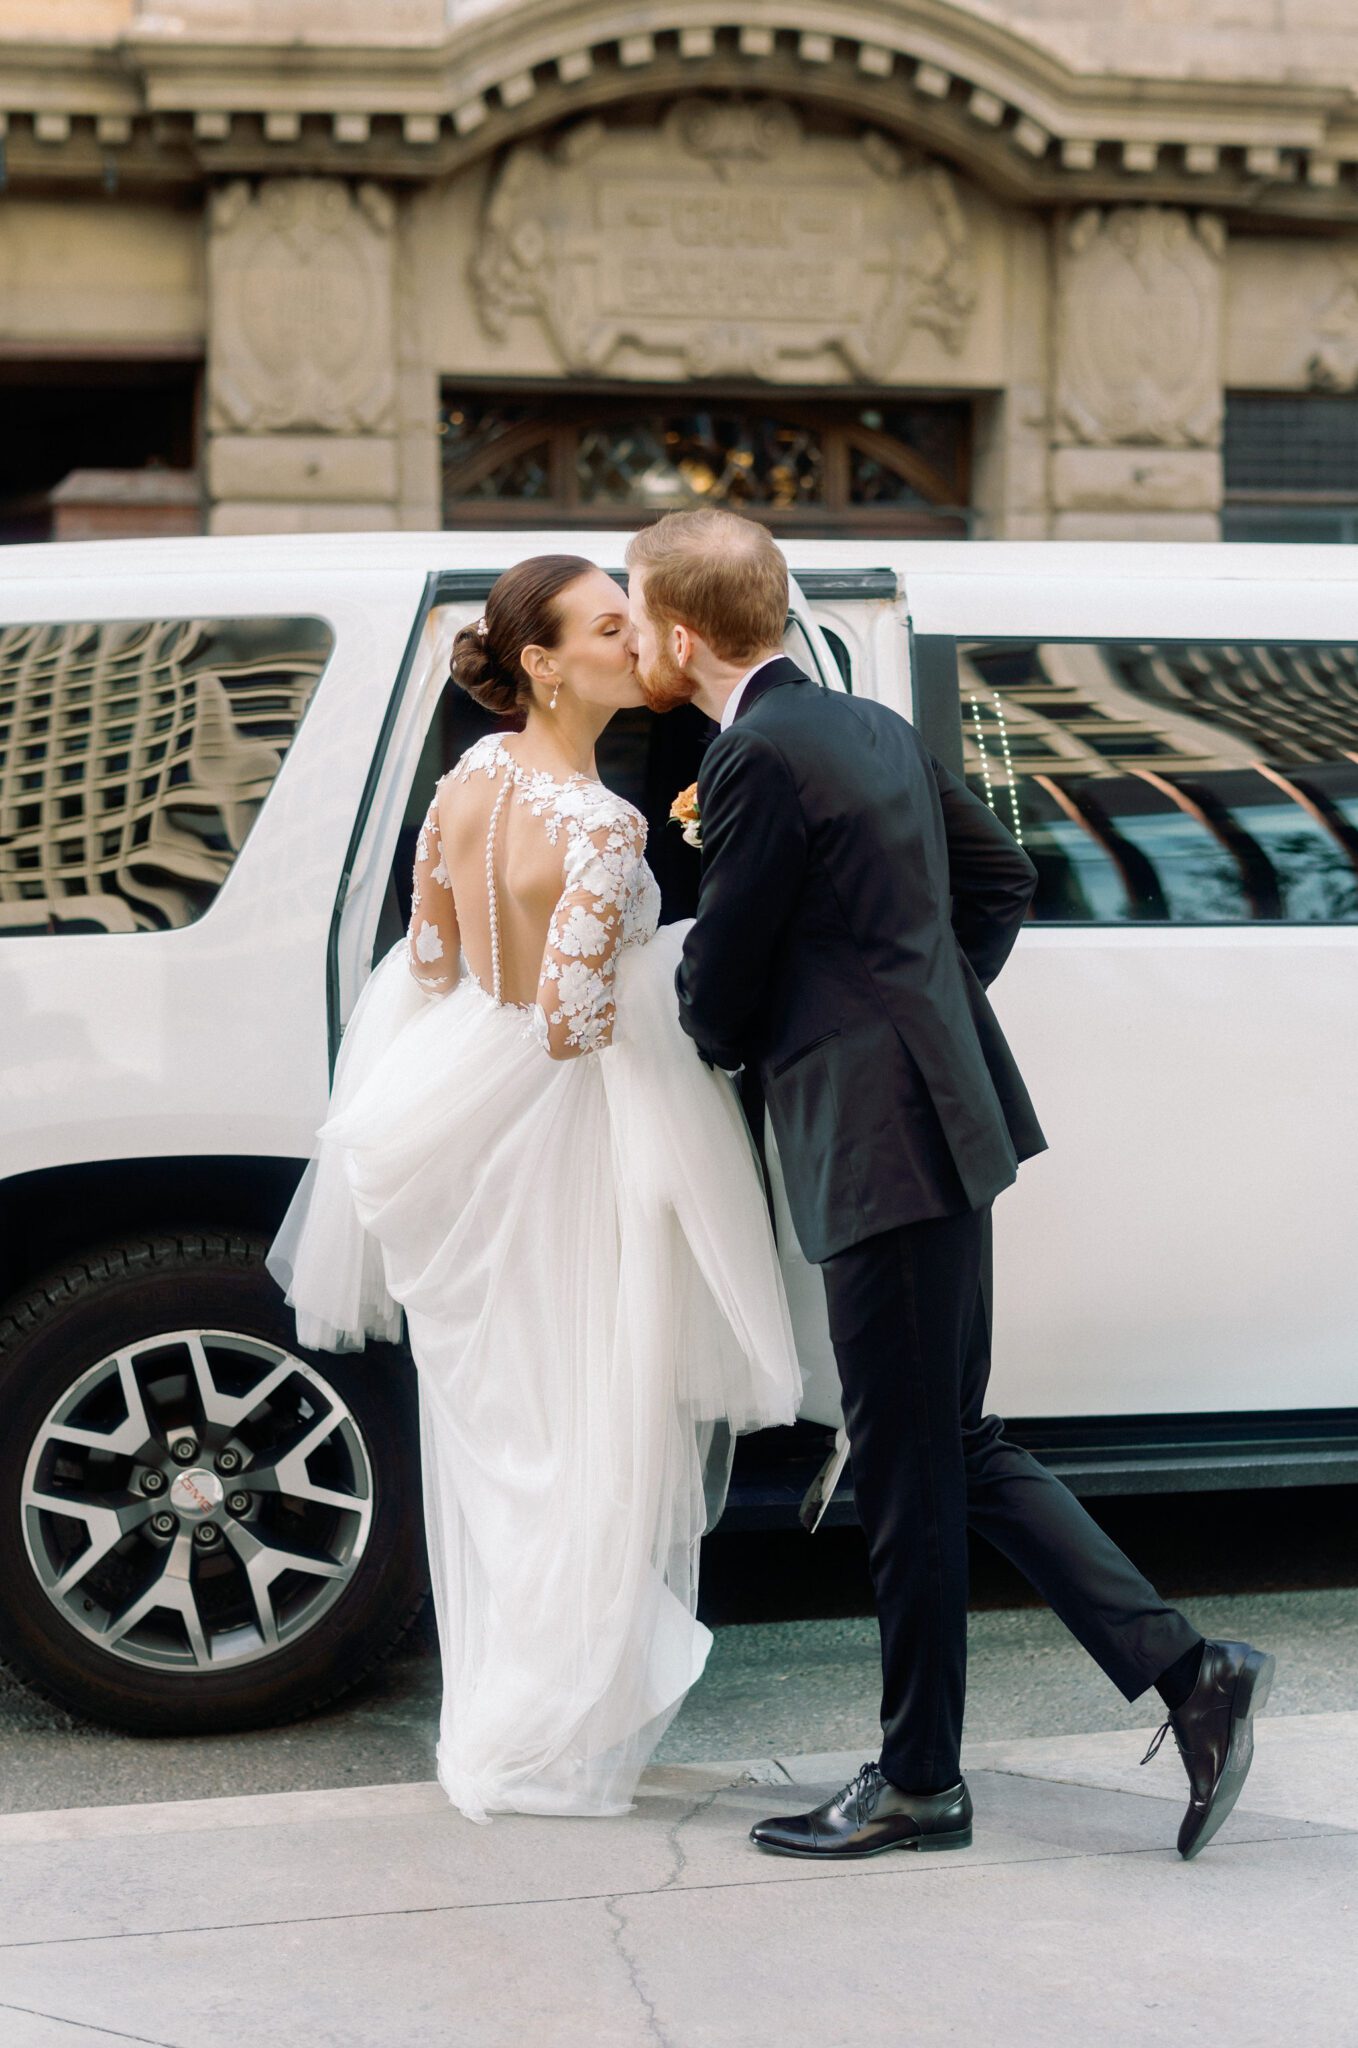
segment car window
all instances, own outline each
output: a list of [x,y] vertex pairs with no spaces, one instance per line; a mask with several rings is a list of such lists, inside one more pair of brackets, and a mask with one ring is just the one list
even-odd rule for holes
[[785,627],[782,651],[808,676],[814,680],[822,680],[820,664],[804,627],[796,615],[789,612]]
[[204,915],[233,864],[270,790],[334,645],[331,628],[318,618],[247,617],[11,625],[0,627],[0,932],[7,935],[130,932],[183,927]]
[[1023,844],[1040,873],[1032,915],[1043,922],[1358,922],[1358,645],[1093,642],[976,639],[955,643],[966,779]]

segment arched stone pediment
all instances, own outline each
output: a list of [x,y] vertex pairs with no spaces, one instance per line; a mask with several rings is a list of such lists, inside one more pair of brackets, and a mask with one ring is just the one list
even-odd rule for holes
[[1111,203],[1134,198],[1241,207],[1260,213],[1349,217],[1358,212],[1358,123],[1350,90],[1287,79],[1171,78],[1077,69],[1050,46],[952,0],[748,0],[675,9],[648,0],[525,0],[481,9],[437,36],[363,40],[339,26],[324,39],[299,39],[286,25],[233,41],[187,22],[133,34],[78,63],[35,44],[7,53],[10,178],[97,175],[124,161],[145,178],[320,170],[382,178],[435,177],[569,115],[694,92],[751,92],[839,110],[917,143],[1010,199]]

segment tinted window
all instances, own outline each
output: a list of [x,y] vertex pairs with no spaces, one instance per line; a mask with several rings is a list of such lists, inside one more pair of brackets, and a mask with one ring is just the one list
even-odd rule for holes
[[[705,747],[718,727],[691,703],[659,717],[639,705],[618,710],[598,738],[596,760],[601,781],[641,809],[649,825],[646,857],[662,893],[662,921],[673,921],[694,914],[701,863],[699,852],[686,845],[677,827],[667,821],[672,798],[697,777]],[[409,793],[403,828],[397,840],[392,873],[394,908],[378,937],[385,945],[408,923],[415,841],[436,779],[487,731],[513,732],[514,721],[494,718],[451,682],[440,698]]]
[[0,934],[158,930],[190,924],[209,908],[264,802],[334,644],[330,628],[319,619],[173,620],[0,627]]
[[1040,872],[1032,915],[1046,921],[1230,923],[1243,921],[1358,922],[1358,646],[1265,644],[957,642],[966,780],[1019,838]]
[[[649,828],[646,857],[662,893],[661,921],[675,921],[695,913],[702,860],[668,819],[672,799],[698,776],[704,750],[719,728],[694,705],[685,705],[659,718],[641,706],[617,711],[597,741],[596,759],[601,780],[644,812]],[[410,915],[410,882],[415,840],[436,778],[486,731],[512,731],[513,721],[495,719],[452,684],[444,693],[410,791],[392,870],[396,908],[403,927]],[[815,679],[820,669],[805,632],[793,614],[788,614],[783,650]],[[848,687],[850,680],[849,650],[835,635],[827,635]]]

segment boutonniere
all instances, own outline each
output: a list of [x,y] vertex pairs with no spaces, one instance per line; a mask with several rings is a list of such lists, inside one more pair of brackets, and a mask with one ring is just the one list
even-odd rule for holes
[[697,785],[696,780],[677,795],[670,806],[669,821],[679,823],[685,843],[698,849],[702,846],[700,813],[697,798]]

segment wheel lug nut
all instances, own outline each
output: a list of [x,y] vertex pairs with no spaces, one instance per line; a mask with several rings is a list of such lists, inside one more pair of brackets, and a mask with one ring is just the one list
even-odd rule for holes
[[216,1460],[217,1471],[224,1473],[234,1473],[240,1468],[242,1461],[240,1453],[234,1449],[226,1448],[219,1453]]
[[197,1541],[206,1548],[218,1542],[220,1532],[212,1522],[206,1522],[199,1525],[195,1532]]
[[177,1525],[177,1517],[167,1512],[162,1512],[152,1516],[150,1526],[157,1534],[164,1535],[172,1534],[175,1530]]
[[185,1464],[192,1462],[197,1455],[198,1448],[195,1440],[191,1437],[181,1437],[175,1441],[172,1447],[172,1455],[178,1463]]
[[158,1470],[153,1468],[142,1474],[141,1483],[142,1491],[150,1496],[164,1491],[165,1481],[163,1474]]
[[239,1515],[247,1512],[251,1504],[251,1500],[249,1494],[242,1492],[235,1492],[227,1497],[227,1507],[234,1514]]

